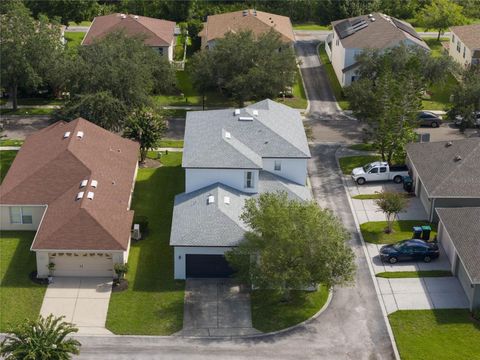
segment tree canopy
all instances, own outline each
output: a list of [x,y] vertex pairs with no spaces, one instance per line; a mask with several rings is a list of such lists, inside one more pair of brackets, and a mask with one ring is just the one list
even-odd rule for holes
[[417,15],[417,23],[423,26],[427,29],[434,29],[438,31],[438,41],[440,39],[441,34],[451,26],[460,25],[466,23],[466,18],[462,13],[463,7],[450,0],[432,0],[431,4],[424,7]]
[[385,215],[387,220],[387,229],[384,230],[388,233],[392,232],[393,222],[396,216],[401,212],[405,211],[406,206],[408,205],[408,201],[404,193],[380,191],[378,199],[373,200],[379,208]]
[[260,288],[278,289],[287,293],[292,289],[298,289],[322,283],[330,286],[349,283],[352,279],[355,271],[354,254],[347,244],[350,235],[343,226],[339,219],[335,217],[331,211],[319,208],[315,202],[302,202],[294,200],[289,200],[286,193],[263,193],[256,199],[247,199],[241,218],[250,229],[246,234],[245,239],[240,245],[226,254],[227,259],[237,272],[236,276],[241,280]]
[[271,97],[275,97],[288,86],[293,85],[297,69],[295,55],[293,49],[283,44],[278,33],[274,31],[270,31],[260,36],[256,40],[252,32],[229,33],[222,39],[216,41],[215,47],[207,51],[201,51],[193,56],[191,69],[194,86],[200,91],[208,89],[216,89],[222,91],[228,96],[233,98],[242,106],[244,101],[252,99],[261,99]]
[[475,117],[475,112],[480,112],[480,64],[472,65],[463,70],[461,80],[454,89],[452,105],[448,113],[449,119],[454,120],[456,116],[460,116],[462,119],[461,128],[463,129],[469,125],[473,125]]

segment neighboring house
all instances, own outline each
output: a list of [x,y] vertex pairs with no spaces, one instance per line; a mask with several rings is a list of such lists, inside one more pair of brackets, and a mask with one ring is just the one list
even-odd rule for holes
[[116,31],[124,31],[126,35],[133,36],[139,36],[144,37],[144,44],[156,50],[160,55],[167,56],[170,61],[173,61],[173,56],[176,38],[175,35],[175,22],[142,16],[115,13],[108,15],[95,17],[87,33],[82,42],[82,45],[91,45],[94,41],[103,37],[109,33]]
[[451,32],[449,47],[449,54],[455,61],[464,66],[468,66],[471,64],[480,64],[480,24],[473,24],[475,25],[456,26],[450,28]]
[[294,46],[295,38],[291,22],[289,17],[282,16],[250,9],[246,10],[207,16],[207,20],[203,25],[202,31],[198,34],[201,38],[201,44],[202,48],[213,48],[217,40],[223,38],[228,32],[237,33],[243,31],[251,31],[255,36],[259,36],[271,30],[272,29],[279,33],[281,41],[287,45]]
[[81,118],[68,123],[60,121],[27,137],[17,155],[0,187],[0,224],[2,230],[37,231],[30,249],[36,253],[38,277],[47,277],[49,263],[55,263],[54,276],[114,276],[113,264],[126,262],[128,258],[133,211],[129,210],[137,169],[139,144],[112,133]]
[[342,87],[350,85],[357,77],[357,70],[359,65],[355,57],[367,49],[374,49],[379,50],[391,48],[403,44],[406,46],[415,46],[430,51],[429,47],[421,38],[410,24],[392,17],[378,13],[370,14],[332,22],[333,32],[327,38],[325,44],[325,48],[330,59],[336,75]]
[[185,142],[182,165],[185,169],[186,192],[175,197],[170,245],[174,247],[174,257],[175,279],[184,279],[188,277],[221,277],[231,275],[231,270],[224,257],[224,253],[241,242],[248,227],[239,219],[246,200],[266,192],[285,191],[290,198],[300,200],[311,200],[311,191],[307,185],[307,160],[311,157],[301,117],[299,111],[270,100],[265,100],[241,109],[231,109],[189,112],[186,119]]
[[473,207],[480,206],[480,138],[472,138],[470,139],[425,143],[413,143],[407,145],[407,164],[411,172],[415,189],[415,194],[420,198],[428,216],[429,221],[439,220],[434,208],[467,207]]
[[457,276],[466,294],[470,304],[470,309],[480,309],[480,207],[466,207],[464,208],[438,208],[437,212],[440,220],[438,230],[438,240],[443,246],[451,264],[452,273]]

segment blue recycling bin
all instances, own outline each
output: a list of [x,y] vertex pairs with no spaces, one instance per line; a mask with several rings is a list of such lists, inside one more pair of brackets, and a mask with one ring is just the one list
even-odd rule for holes
[[420,226],[414,226],[413,229],[413,235],[412,239],[421,239],[422,233],[422,227]]

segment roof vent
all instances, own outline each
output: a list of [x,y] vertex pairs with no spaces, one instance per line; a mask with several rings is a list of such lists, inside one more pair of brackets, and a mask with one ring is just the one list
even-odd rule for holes
[[372,16],[374,15],[370,13],[368,16],[370,18],[374,17]]
[[239,121],[253,121],[254,119],[253,117],[245,116],[242,117],[241,115],[239,118]]
[[82,191],[78,193],[76,197],[76,200],[79,200],[83,198],[84,194],[84,192]]
[[82,131],[78,131],[77,133],[77,137],[80,139],[82,139],[84,136],[84,132]]
[[71,133],[72,132],[67,131],[66,133],[65,131],[63,138],[69,138]]
[[235,109],[234,114],[235,115],[237,116],[240,115],[240,109]]
[[93,200],[94,196],[94,193],[90,191],[89,191],[87,195],[87,198],[91,200]]
[[461,156],[460,155],[456,155],[454,159],[457,163],[459,161],[462,160]]
[[138,19],[139,17],[140,16],[136,15],[135,14],[134,19]]
[[248,10],[243,10],[242,14],[243,16],[247,16],[248,14]]
[[449,147],[453,145],[453,142],[449,141],[444,145],[447,147]]
[[125,14],[120,14],[120,16],[123,20],[124,19],[127,17]]
[[231,133],[227,131],[225,133],[225,138],[230,139],[231,139]]
[[224,196],[224,203],[228,205],[230,204],[230,197],[228,196]]
[[257,12],[256,9],[253,9],[253,16],[257,16]]
[[207,199],[207,204],[211,204],[215,202],[215,197],[213,195],[209,195]]
[[254,116],[258,116],[258,110],[254,109],[252,112]]
[[88,180],[86,179],[84,180],[82,180],[80,186],[82,188],[87,186],[88,182]]
[[372,21],[370,22],[375,22],[376,19],[373,17],[369,19]]
[[98,181],[96,180],[92,180],[91,182],[91,186],[95,188],[97,188],[98,185]]

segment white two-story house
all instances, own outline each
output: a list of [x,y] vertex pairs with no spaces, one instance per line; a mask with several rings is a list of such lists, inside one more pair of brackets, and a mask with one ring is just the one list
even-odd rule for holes
[[312,199],[311,191],[307,184],[307,160],[311,157],[301,117],[299,111],[270,100],[265,100],[243,108],[188,112],[186,120],[185,141],[182,165],[185,170],[185,192],[176,196],[174,206],[170,244],[174,249],[174,265],[175,279],[184,279],[188,277],[220,277],[229,276],[232,271],[224,257],[224,253],[241,242],[248,228],[240,219],[246,198],[257,197],[259,193],[285,191],[290,198],[304,201]]
[[350,85],[359,76],[357,75],[358,63],[355,57],[367,49],[385,49],[394,47],[403,44],[407,46],[417,46],[426,50],[430,51],[429,47],[421,38],[410,24],[384,14],[376,13],[332,22],[333,31],[327,38],[325,45],[325,49],[329,57],[339,82],[342,87]]
[[480,24],[470,24],[472,25],[457,26],[449,28],[451,31],[449,47],[449,55],[458,63],[466,67],[472,64],[480,64]]

